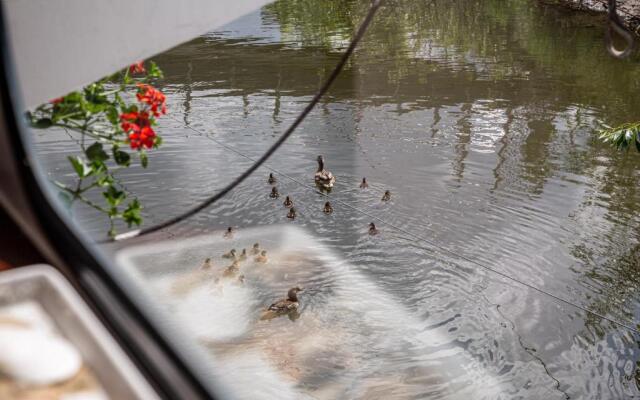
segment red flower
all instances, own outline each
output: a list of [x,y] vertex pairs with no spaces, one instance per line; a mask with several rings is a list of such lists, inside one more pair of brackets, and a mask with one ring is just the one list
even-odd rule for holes
[[141,149],[143,147],[152,148],[155,142],[156,134],[151,127],[150,117],[148,112],[144,111],[134,111],[127,113],[120,114],[121,126],[124,132],[129,134],[128,135],[130,147],[135,150]]
[[51,104],[56,104],[61,103],[64,99],[64,97],[60,97],[56,98],[50,101]]
[[146,72],[146,70],[144,67],[144,61],[139,61],[139,62],[132,64],[129,68],[129,73],[134,74],[141,74]]
[[140,83],[138,86],[139,90],[136,96],[139,102],[146,104],[150,107],[151,111],[156,118],[162,114],[166,114],[166,103],[165,105],[166,98],[164,94],[150,85]]

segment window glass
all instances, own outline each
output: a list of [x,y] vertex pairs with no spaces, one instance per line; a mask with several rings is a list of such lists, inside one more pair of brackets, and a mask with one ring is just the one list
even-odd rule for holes
[[[428,2],[409,0],[389,3],[379,11],[360,46],[327,95],[268,163],[218,202],[182,222],[142,237],[101,244],[120,270],[160,312],[211,374],[239,398],[399,399],[422,398],[619,398],[639,396],[637,333],[583,311],[584,307],[631,325],[638,314],[638,155],[619,152],[596,138],[599,127],[633,120],[639,105],[638,69],[610,57],[603,49],[601,19],[585,14],[573,14],[529,0]],[[229,24],[126,69],[128,80],[112,122],[122,130],[122,144],[114,151],[112,143],[96,146],[100,134],[79,136],[72,126],[30,130],[37,155],[76,223],[94,240],[165,221],[211,196],[252,165],[301,112],[335,66],[369,7],[367,2],[278,0]],[[336,179],[331,190],[318,190],[318,155]],[[104,82],[104,90],[119,91],[124,72]],[[156,63],[163,74],[149,77],[151,87],[134,85],[154,70]],[[74,100],[65,96],[44,107],[61,107]],[[581,306],[582,310],[544,294],[542,290]],[[144,112],[156,119],[151,135]],[[102,160],[114,174],[103,175]],[[34,123],[47,124],[35,113]],[[320,183],[332,180],[321,173]]]

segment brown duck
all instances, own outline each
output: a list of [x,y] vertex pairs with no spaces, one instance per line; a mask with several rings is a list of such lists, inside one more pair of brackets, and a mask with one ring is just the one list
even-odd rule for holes
[[236,250],[234,249],[232,249],[228,252],[223,254],[222,257],[222,258],[231,259],[236,259]]
[[223,273],[223,277],[232,277],[236,275],[239,271],[239,264],[237,260],[232,262],[233,263],[227,267],[225,269]]
[[331,189],[333,186],[336,180],[332,173],[324,168],[324,159],[322,155],[319,155],[317,159],[318,164],[318,168],[314,176],[315,183],[319,186],[325,189]]
[[234,232],[233,227],[228,227],[223,236],[225,238],[229,238],[233,237]]
[[277,199],[279,197],[279,193],[276,187],[273,187],[271,192],[269,196],[270,198]]
[[333,212],[333,208],[330,203],[330,202],[327,201],[324,206],[323,211],[325,214],[329,214]]
[[379,232],[379,230],[378,230],[373,222],[372,221],[369,225],[368,234],[374,236],[372,235],[377,235]]
[[211,258],[206,258],[202,265],[200,267],[201,270],[207,270],[211,268],[212,266]]
[[365,176],[364,178],[363,176],[362,181],[359,187],[362,189],[365,189],[369,187],[368,182],[367,183]]
[[386,202],[390,200],[391,198],[391,194],[389,190],[386,190],[381,200],[381,201]]
[[251,253],[251,254],[256,255],[260,253],[260,247],[259,243],[255,243],[252,248]]
[[268,182],[269,184],[273,184],[276,183],[276,179],[273,174],[274,173],[270,173],[268,178]]
[[288,208],[291,208],[293,206],[293,202],[288,195],[287,197],[286,195],[285,201],[283,203],[284,206]]
[[286,298],[279,300],[270,305],[265,311],[260,319],[269,319],[274,318],[278,316],[287,314],[292,312],[296,312],[299,307],[299,300],[297,294],[303,291],[303,288],[299,287],[294,287],[289,290]]
[[292,220],[296,218],[297,214],[296,213],[295,208],[292,207],[289,211],[287,215],[287,218],[292,219]]
[[255,258],[255,261],[259,263],[267,263],[268,259],[267,256],[267,252],[266,250],[262,250],[260,254]]

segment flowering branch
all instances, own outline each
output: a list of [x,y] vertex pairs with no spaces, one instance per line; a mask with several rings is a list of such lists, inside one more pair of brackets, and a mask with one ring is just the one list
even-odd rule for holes
[[[71,136],[72,132],[80,136],[78,142],[82,154],[67,157],[76,176],[75,185],[71,185],[55,182],[62,196],[71,204],[77,200],[107,215],[109,219],[109,236],[115,236],[115,221],[120,219],[130,226],[142,224],[141,211],[142,207],[137,198],[128,199],[128,193],[115,177],[116,172],[131,165],[134,156],[145,169],[148,165],[147,150],[156,149],[161,145],[162,139],[155,131],[156,119],[166,114],[165,95],[150,84],[152,80],[162,77],[162,73],[155,63],[150,62],[147,70],[143,62],[138,62],[126,69],[76,91],[41,105],[27,114],[28,123],[34,128],[43,129],[54,127],[64,128]],[[92,189],[101,189],[105,204],[101,206],[83,195]],[[136,90],[135,99],[125,100],[127,92],[135,86]]]

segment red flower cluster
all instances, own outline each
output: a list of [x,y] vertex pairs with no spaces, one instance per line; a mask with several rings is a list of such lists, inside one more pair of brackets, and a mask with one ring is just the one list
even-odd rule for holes
[[154,145],[156,134],[152,128],[148,112],[144,111],[134,111],[120,115],[121,122],[121,126],[125,133],[128,133],[128,136],[131,149],[138,150],[143,147],[150,148]]
[[57,98],[56,98],[50,101],[50,103],[56,105],[54,104],[58,104],[62,102],[63,100],[64,102],[64,97],[59,97]]
[[146,70],[143,63],[145,63],[143,61],[139,61],[139,62],[132,64],[129,68],[129,73],[134,74],[141,74],[146,72]]
[[152,113],[156,118],[162,114],[166,114],[165,95],[160,91],[156,89],[150,85],[140,83],[138,86],[139,90],[136,96],[139,102],[147,104],[150,108]]

